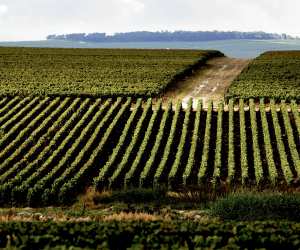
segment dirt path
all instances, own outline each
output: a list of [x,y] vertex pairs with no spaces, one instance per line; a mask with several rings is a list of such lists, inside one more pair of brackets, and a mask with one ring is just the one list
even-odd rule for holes
[[224,94],[227,89],[233,80],[242,70],[246,66],[247,66],[250,60],[237,59],[225,57],[210,60],[204,68],[202,68],[193,75],[178,83],[167,91],[163,98],[165,100],[171,98],[175,100],[181,99],[183,102],[183,107],[187,106],[187,103],[190,98],[194,98],[194,108],[196,105],[196,99],[202,99],[205,107],[207,104],[208,100],[213,100],[215,105],[220,101],[224,101]]

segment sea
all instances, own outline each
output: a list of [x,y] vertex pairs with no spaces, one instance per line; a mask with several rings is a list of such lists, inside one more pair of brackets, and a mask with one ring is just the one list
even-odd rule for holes
[[300,50],[300,40],[230,40],[214,41],[192,42],[125,42],[117,43],[119,42],[105,43],[78,42],[51,40],[44,40],[41,41],[0,42],[0,46],[23,47],[38,47],[61,48],[132,48],[163,49],[211,49],[218,50],[224,53],[226,56],[234,58],[254,58],[267,51],[280,50]]

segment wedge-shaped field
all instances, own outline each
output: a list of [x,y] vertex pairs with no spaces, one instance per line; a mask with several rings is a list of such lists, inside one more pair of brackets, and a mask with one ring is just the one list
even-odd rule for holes
[[32,48],[0,48],[0,94],[5,95],[54,95],[109,96],[123,95],[142,96],[142,95],[151,96],[161,93],[170,84],[191,73],[193,69],[197,68],[204,64],[210,58],[224,55],[217,51],[187,50],[154,50],[120,49],[66,49]]
[[299,106],[296,102],[275,104],[273,100],[267,110],[263,102],[258,106],[251,99],[248,103],[242,100],[234,104],[231,100],[226,110],[221,103],[217,111],[213,109],[211,103],[205,111],[199,101],[197,110],[192,110],[192,101],[184,111],[179,101],[172,109],[171,103],[163,110],[160,102],[152,104],[151,99],[144,101],[138,99],[134,101],[129,98],[105,99],[62,97],[30,97],[22,98],[18,96],[0,99],[0,204],[43,205],[57,203],[69,203],[88,187],[93,185],[96,190],[109,189],[118,189],[136,187],[165,187],[172,189],[210,186],[215,189],[223,185],[234,187],[241,185],[269,186],[298,184],[300,172],[300,125]]
[[284,51],[280,52],[267,52],[258,57],[250,63],[234,81],[230,87],[227,94],[228,97],[247,98],[253,98],[264,97],[278,99],[300,99],[300,51]]

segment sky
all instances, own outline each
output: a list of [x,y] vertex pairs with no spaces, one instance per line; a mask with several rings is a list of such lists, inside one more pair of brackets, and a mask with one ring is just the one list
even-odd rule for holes
[[103,32],[110,34],[117,32],[140,31],[183,30],[198,31],[202,30],[247,31],[262,31],[278,33],[285,33],[296,36],[300,36],[299,24],[300,20],[300,0],[295,0],[0,0],[0,41],[10,41],[43,40],[48,34],[82,33]]

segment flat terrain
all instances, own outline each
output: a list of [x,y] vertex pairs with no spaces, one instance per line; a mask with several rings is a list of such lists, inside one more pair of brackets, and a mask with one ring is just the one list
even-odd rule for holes
[[170,98],[176,100],[181,99],[185,108],[187,105],[187,103],[190,98],[197,99],[202,99],[205,106],[207,106],[208,99],[215,102],[215,103],[224,101],[224,95],[227,89],[235,78],[239,75],[242,70],[249,64],[250,60],[238,59],[224,57],[217,58],[211,59],[207,62],[205,66],[198,70],[196,70],[192,76],[188,77],[174,85],[170,86],[164,96],[166,100]]

